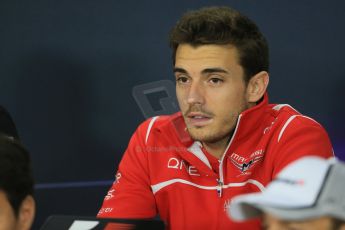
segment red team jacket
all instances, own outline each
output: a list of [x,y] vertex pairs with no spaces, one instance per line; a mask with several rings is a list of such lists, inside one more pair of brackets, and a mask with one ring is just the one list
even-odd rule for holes
[[326,158],[333,156],[333,150],[328,136],[322,126],[312,119],[302,115],[288,105],[278,105],[268,104],[268,98],[266,94],[264,100],[256,106],[240,114],[235,130],[223,157],[220,161],[218,170],[213,170],[209,160],[210,158],[199,142],[192,140],[188,134],[181,112],[168,116],[161,116],[152,118],[142,123],[133,135],[127,149],[119,166],[115,181],[105,197],[102,207],[98,213],[98,217],[129,218],[154,218],[158,213],[160,217],[167,225],[168,229],[260,229],[260,221],[256,220],[242,223],[233,222],[227,215],[226,210],[233,197],[239,194],[261,191],[284,166],[296,159],[306,155],[316,155]]

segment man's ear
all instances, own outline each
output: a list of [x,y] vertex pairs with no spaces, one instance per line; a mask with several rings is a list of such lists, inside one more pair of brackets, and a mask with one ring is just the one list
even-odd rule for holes
[[30,230],[34,219],[35,213],[35,203],[34,198],[30,195],[28,195],[23,201],[20,207],[18,215],[18,226],[20,230]]
[[258,73],[251,78],[248,83],[246,92],[247,100],[250,103],[255,103],[259,101],[262,98],[266,91],[267,87],[269,83],[269,75],[266,71],[262,71]]

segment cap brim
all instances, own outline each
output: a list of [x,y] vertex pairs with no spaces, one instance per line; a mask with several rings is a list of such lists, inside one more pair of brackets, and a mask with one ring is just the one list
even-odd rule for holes
[[251,194],[239,196],[233,200],[228,209],[228,214],[233,220],[238,221],[243,221],[259,217],[264,213],[270,214],[278,218],[286,220],[300,220],[314,218],[321,216],[325,214],[326,210],[319,208],[315,207],[298,207],[294,206],[290,208],[283,206],[279,206],[279,200],[277,200],[273,197],[268,197],[261,193],[255,193]]
[[262,196],[262,193],[254,193],[252,194],[242,195],[235,198],[231,203],[228,209],[228,214],[230,218],[236,221],[242,221],[254,218],[260,216],[262,213],[261,209],[256,206],[257,201],[261,201],[260,200]]

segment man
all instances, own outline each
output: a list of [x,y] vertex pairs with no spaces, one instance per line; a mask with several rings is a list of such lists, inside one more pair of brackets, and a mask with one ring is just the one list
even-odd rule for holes
[[345,230],[345,196],[344,192],[345,184],[345,164],[341,162],[337,162],[333,159],[327,160],[317,157],[305,157],[290,164],[278,174],[277,178],[270,183],[264,192],[242,195],[234,198],[229,208],[229,215],[236,220],[244,220],[262,216],[264,220],[264,229],[273,230],[283,230],[287,229],[304,230]]
[[0,230],[29,230],[32,224],[35,212],[35,203],[33,197],[33,181],[30,163],[29,154],[19,142],[2,134],[0,136]]
[[326,158],[332,156],[332,147],[328,137],[321,125],[311,119],[300,114],[290,106],[268,104],[267,88],[269,80],[268,44],[258,28],[252,21],[235,10],[225,7],[210,7],[186,13],[172,30],[170,37],[170,44],[172,48],[177,97],[181,111],[173,115],[154,117],[141,124],[132,137],[118,169],[116,180],[106,196],[97,217],[148,218],[154,218],[158,213],[170,229],[258,229],[261,223],[256,220],[244,223],[233,222],[227,217],[226,210],[231,199],[236,195],[263,190],[266,184],[288,163],[304,155],[315,154]]

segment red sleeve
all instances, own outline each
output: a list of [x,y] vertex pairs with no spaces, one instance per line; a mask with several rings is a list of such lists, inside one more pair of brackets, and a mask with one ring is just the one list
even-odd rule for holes
[[146,134],[147,122],[143,123],[133,135],[119,165],[118,171],[116,175],[116,179],[105,197],[101,208],[96,217],[111,218],[151,218],[155,217],[157,212],[156,209],[155,200],[152,191],[148,172],[147,153],[145,150],[145,144],[144,139]]
[[275,152],[273,165],[274,163],[273,178],[282,169],[288,164],[295,160],[304,156],[308,156],[312,155],[317,156],[324,158],[334,157],[333,149],[328,135],[322,126],[313,120],[309,118],[302,116],[298,116],[288,124],[285,128],[280,131],[277,141],[277,148]]

